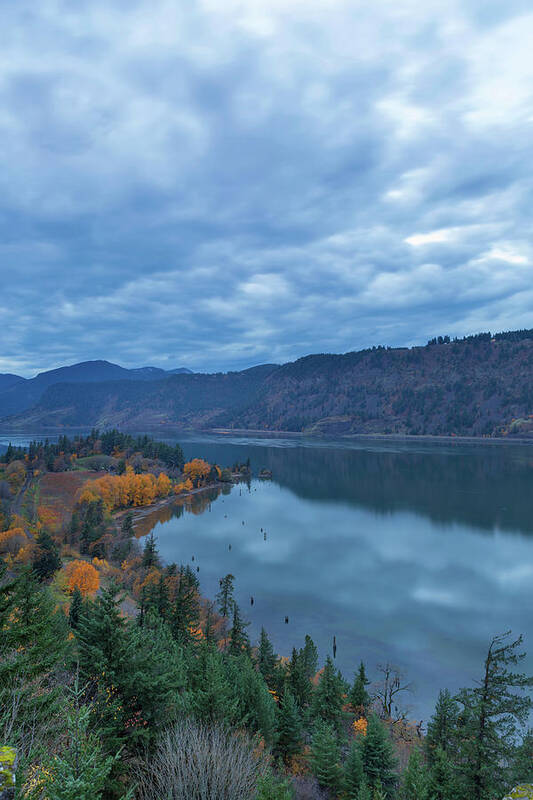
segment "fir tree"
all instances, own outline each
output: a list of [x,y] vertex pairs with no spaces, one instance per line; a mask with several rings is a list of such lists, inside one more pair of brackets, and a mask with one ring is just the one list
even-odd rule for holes
[[290,761],[291,757],[295,755],[299,752],[301,747],[302,727],[298,708],[290,689],[286,689],[281,699],[278,717],[278,739],[276,748],[286,763]]
[[306,635],[304,647],[301,653],[304,673],[308,680],[311,680],[317,672],[318,658],[318,651],[312,639],[309,635]]
[[432,764],[429,777],[429,790],[428,792],[430,800],[454,800],[457,796],[453,784],[452,764],[446,751],[439,745],[432,753]]
[[233,602],[233,614],[232,627],[229,636],[229,652],[234,655],[237,655],[244,651],[249,653],[250,647],[250,642],[246,632],[246,627],[250,624],[241,618],[239,608],[237,603]]
[[78,586],[76,585],[72,594],[69,612],[69,624],[71,628],[76,629],[80,621],[83,608],[83,600],[81,592]]
[[340,763],[340,749],[333,728],[321,720],[317,720],[311,747],[311,763],[312,771],[321,786],[326,787],[335,795],[340,790],[342,777]]
[[121,527],[121,531],[124,536],[128,538],[133,538],[135,534],[133,524],[133,516],[131,512],[128,512],[124,517],[122,521]]
[[302,650],[297,651],[294,647],[288,669],[288,683],[298,705],[302,710],[308,707],[312,699],[313,687],[309,679],[303,656]]
[[393,771],[397,768],[391,740],[385,727],[376,715],[372,713],[368,720],[367,733],[361,744],[363,767],[369,784],[373,789],[379,781],[389,794],[397,779]]
[[462,689],[457,698],[463,709],[460,715],[460,726],[458,730],[458,751],[460,790],[463,796],[479,800],[491,800],[494,796],[503,795],[508,785],[512,771],[510,766],[519,727],[525,723],[531,707],[531,697],[522,693],[533,685],[533,679],[513,669],[524,658],[524,654],[519,652],[523,637],[509,641],[510,632],[494,637],[490,644],[485,661],[483,678],[474,689]]
[[238,701],[238,716],[237,723],[242,726],[246,726],[252,733],[257,732],[263,736],[267,744],[272,744],[275,738],[276,728],[276,705],[262,677],[256,670],[247,654],[242,653],[237,656],[231,656],[228,660],[228,678],[235,691],[235,695]]
[[525,735],[521,743],[516,749],[513,760],[513,783],[517,784],[522,783],[529,783],[533,784],[533,729],[529,729]]
[[190,680],[192,692],[192,706],[198,718],[205,722],[224,722],[231,726],[239,719],[239,704],[234,685],[230,682],[225,664],[221,653],[214,647],[204,643],[199,650],[198,657],[193,659],[190,666]]
[[367,782],[366,777],[363,777],[362,782],[356,797],[356,800],[372,800],[372,794]]
[[[98,736],[91,732],[90,707],[81,705],[82,692],[76,684],[65,712],[65,726],[68,738],[68,747],[39,767],[35,777],[35,789],[25,793],[28,800],[37,800],[45,795],[48,800],[100,800],[107,787],[111,772],[119,757],[118,752],[115,756],[104,755]],[[122,799],[133,798],[133,789]]]
[[428,789],[429,777],[425,766],[422,761],[419,749],[414,749],[410,755],[407,767],[402,776],[400,791],[400,800],[428,800]]
[[158,551],[156,545],[156,541],[152,531],[146,539],[143,554],[142,566],[148,568],[157,567],[159,563]]
[[284,780],[276,777],[271,773],[267,773],[267,775],[260,777],[257,783],[257,791],[254,796],[254,800],[293,800],[294,793],[288,780]]
[[199,626],[200,608],[195,579],[191,581],[191,575],[182,565],[179,570],[179,578],[177,592],[170,613],[170,624],[173,636],[178,643],[186,645],[197,640],[197,633]]
[[314,718],[320,717],[323,721],[332,725],[338,729],[343,715],[342,709],[344,701],[344,693],[345,685],[340,672],[336,671],[331,658],[328,656],[313,698],[312,713]]
[[433,760],[433,754],[439,747],[446,752],[450,753],[453,747],[453,743],[457,725],[459,710],[458,704],[452,697],[449,691],[446,689],[440,691],[438,697],[434,713],[428,724],[428,729],[425,741],[425,749],[428,760],[431,764]]
[[366,687],[370,682],[367,678],[364,664],[361,660],[358,671],[354,677],[354,682],[349,694],[349,702],[353,707],[362,711],[367,707],[370,699]]
[[81,673],[84,680],[94,680],[99,681],[102,677],[106,684],[117,684],[126,665],[125,649],[126,645],[126,623],[120,611],[120,603],[121,599],[118,589],[114,584],[103,590],[101,595],[88,605],[87,612],[82,616],[77,628]]
[[219,605],[218,609],[221,616],[228,618],[233,608],[234,601],[233,597],[234,587],[234,582],[235,578],[232,574],[228,574],[219,581],[220,590],[217,595],[216,599]]
[[39,533],[36,540],[36,549],[34,557],[32,561],[32,568],[39,581],[45,581],[51,578],[56,571],[61,567],[61,560],[57,546],[46,529],[42,529]]
[[349,750],[347,758],[344,765],[343,774],[343,788],[347,800],[358,800],[361,787],[363,783],[364,775],[363,765],[360,745],[357,741],[353,741]]
[[383,788],[379,778],[374,787],[372,795],[372,800],[386,800],[387,794]]
[[260,671],[268,686],[272,688],[275,682],[277,658],[272,645],[264,628],[261,631],[257,662]]

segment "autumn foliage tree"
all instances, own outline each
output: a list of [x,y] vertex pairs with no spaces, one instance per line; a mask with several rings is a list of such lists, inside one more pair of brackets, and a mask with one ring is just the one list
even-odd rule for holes
[[92,564],[82,560],[75,560],[67,565],[66,569],[69,591],[72,593],[77,586],[83,596],[94,595],[99,588],[100,583],[99,578],[99,573]]

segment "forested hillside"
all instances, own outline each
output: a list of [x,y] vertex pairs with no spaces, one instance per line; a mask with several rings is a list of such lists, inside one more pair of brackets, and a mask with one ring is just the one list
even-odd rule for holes
[[205,375],[177,375],[147,382],[109,381],[87,384],[63,383],[50,386],[32,409],[3,421],[12,426],[72,427],[86,425],[135,427],[159,424],[187,428],[223,427],[245,429],[304,432],[322,434],[355,434],[468,435],[481,436],[510,435],[533,436],[533,330],[492,335],[488,333],[453,341],[441,336],[422,347],[392,349],[380,347],[339,355],[311,355],[281,366],[265,365],[240,372]]

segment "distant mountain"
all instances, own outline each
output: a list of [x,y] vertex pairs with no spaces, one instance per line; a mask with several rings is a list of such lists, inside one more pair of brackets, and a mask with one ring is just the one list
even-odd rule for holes
[[0,418],[13,414],[18,414],[37,404],[47,388],[59,383],[92,383],[121,380],[130,381],[149,381],[163,378],[172,373],[156,367],[145,367],[137,369],[127,369],[104,360],[88,361],[43,372],[31,379],[24,379],[17,376],[7,376],[15,379],[4,386],[0,378]]
[[0,393],[4,391],[17,383],[21,383],[25,381],[25,379],[17,375],[6,373],[8,374],[0,374]]
[[210,374],[176,374],[160,380],[146,381],[110,381],[85,384],[68,383],[54,384],[45,391],[39,403],[32,408],[7,420],[11,427],[68,427],[95,426],[103,428],[113,426],[133,428],[167,423],[184,427],[201,427],[209,425],[225,410],[244,408],[255,399],[262,383],[273,370],[278,368],[274,365],[265,365],[240,372]]
[[[533,330],[491,335],[487,333],[452,341],[442,336],[425,346],[409,348],[375,348],[338,355],[322,354],[308,356],[282,366],[264,365],[240,372],[208,374],[151,374],[153,379],[130,378],[117,380],[94,380],[89,383],[53,383],[43,393],[38,402],[1,423],[15,428],[42,427],[118,426],[133,429],[161,424],[185,428],[220,428],[302,432],[321,435],[368,434],[455,435],[487,436],[516,434],[533,437]],[[17,385],[0,395],[0,403],[8,394],[18,390]]]

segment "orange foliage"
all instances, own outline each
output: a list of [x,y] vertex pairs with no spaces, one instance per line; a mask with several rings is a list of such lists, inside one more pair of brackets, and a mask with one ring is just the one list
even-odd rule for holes
[[59,524],[59,517],[53,508],[42,505],[39,505],[37,513],[40,524],[52,531],[56,531]]
[[183,470],[184,474],[193,482],[199,482],[203,480],[206,480],[211,470],[210,464],[202,459],[196,458],[189,462],[185,463]]
[[352,726],[355,736],[361,735],[366,737],[367,731],[367,719],[363,717],[354,720]]
[[14,555],[18,554],[20,550],[28,545],[28,539],[22,527],[14,527],[0,533],[0,552],[7,553]]
[[73,592],[76,585],[84,596],[92,595],[99,589],[99,576],[98,572],[92,564],[82,560],[76,560],[68,564],[65,570],[68,578],[68,583],[69,591]]
[[83,486],[78,496],[78,503],[92,502],[101,498],[107,510],[112,511],[116,509],[131,506],[142,506],[149,505],[158,497],[167,497],[171,490],[172,483],[166,474],[162,473],[156,478],[152,473],[135,474],[129,466],[124,474],[115,476],[108,475],[88,482]]

